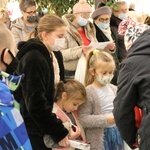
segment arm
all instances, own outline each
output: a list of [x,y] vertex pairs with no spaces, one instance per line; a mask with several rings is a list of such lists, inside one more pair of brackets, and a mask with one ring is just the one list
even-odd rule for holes
[[135,125],[135,120],[134,107],[136,104],[135,102],[138,98],[138,94],[136,89],[134,85],[134,77],[132,77],[131,73],[134,68],[132,68],[132,64],[134,63],[127,63],[129,64],[123,63],[120,70],[118,84],[118,88],[117,95],[114,101],[114,109],[113,111],[116,123],[117,126],[123,139],[124,139],[131,148],[133,148],[133,144],[137,141],[136,140],[137,129]]
[[90,128],[105,127],[108,123],[105,115],[103,115],[99,113],[101,108],[100,109],[101,105],[100,107],[99,102],[100,100],[97,98],[96,100],[95,95],[98,95],[94,92],[93,94],[93,90],[89,89],[87,89],[87,99],[85,103],[79,107],[79,118],[80,122],[84,128]]
[[[50,76],[48,76],[49,72],[49,68],[47,63],[42,58],[37,55],[37,52],[33,53],[31,53],[31,55],[26,56],[27,59],[24,58],[22,61],[22,66],[19,70],[24,73],[25,77],[22,83],[22,89],[26,107],[29,114],[32,119],[35,123],[44,133],[45,134],[51,135],[51,136],[56,143],[63,139],[68,133],[67,128],[66,130],[62,124],[61,120],[57,119],[55,114],[53,113],[52,112],[53,104],[53,81],[47,82],[51,79],[52,72],[50,72]],[[48,96],[48,90],[52,95]],[[47,85],[47,83],[49,83],[52,85]]]

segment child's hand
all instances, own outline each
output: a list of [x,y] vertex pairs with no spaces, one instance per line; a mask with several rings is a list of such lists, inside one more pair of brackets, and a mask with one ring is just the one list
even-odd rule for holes
[[109,114],[107,115],[106,116],[107,122],[110,124],[114,124],[115,122],[113,114]]
[[68,137],[66,135],[66,137],[59,142],[58,141],[59,146],[64,147],[69,147],[70,145],[70,143]]
[[82,51],[85,56],[89,51],[93,49],[93,47],[91,46],[82,46]]
[[74,125],[73,124],[70,128],[70,130],[69,139],[74,140],[78,137],[80,136],[81,132],[80,128]]
[[116,44],[114,43],[109,43],[109,45],[108,43],[106,47],[111,51],[114,51],[116,47]]

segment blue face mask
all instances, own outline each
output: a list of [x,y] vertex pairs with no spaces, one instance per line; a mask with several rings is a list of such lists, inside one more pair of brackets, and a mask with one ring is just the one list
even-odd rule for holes
[[127,13],[122,13],[118,15],[118,18],[122,19],[121,20],[125,19],[129,18],[128,17]]
[[97,26],[101,29],[107,29],[110,25],[109,21],[108,23],[103,23],[99,22],[98,24],[97,22]]
[[81,17],[77,20],[77,21],[80,26],[85,26],[87,24],[88,20]]

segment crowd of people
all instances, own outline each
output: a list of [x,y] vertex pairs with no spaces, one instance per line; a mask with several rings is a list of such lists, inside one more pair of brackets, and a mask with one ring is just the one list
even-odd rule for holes
[[[20,0],[19,7],[23,16],[11,21],[7,10],[0,7],[0,100],[0,122],[1,126],[0,139],[0,149],[17,149],[40,150],[77,150],[81,143],[85,146],[90,146],[90,150],[129,150],[133,149],[148,150],[150,146],[149,117],[149,93],[150,78],[148,65],[149,59],[149,54],[150,45],[148,39],[150,35],[150,27],[148,23],[139,21],[129,15],[129,11],[135,11],[132,3],[129,9],[125,1],[116,2],[116,7],[110,7],[105,5],[105,0],[100,3],[97,8],[93,11],[91,6],[84,0],[80,0],[72,7],[72,14],[66,14],[61,17],[54,14],[44,14],[42,17],[37,15],[36,4],[34,0]],[[76,144],[71,145],[72,141],[76,141]]]

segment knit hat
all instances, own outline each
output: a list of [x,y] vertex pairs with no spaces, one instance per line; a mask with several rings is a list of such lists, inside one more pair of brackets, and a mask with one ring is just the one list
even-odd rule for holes
[[137,38],[146,30],[150,28],[150,26],[147,25],[142,23],[136,22],[129,18],[127,19],[125,19],[119,24],[118,29],[118,33],[119,35],[123,35],[124,37],[124,42],[127,52],[128,50],[132,45]]
[[74,13],[79,13],[86,12],[84,13],[88,12],[91,13],[92,11],[92,7],[85,1],[87,0],[79,0],[79,2],[74,5],[73,8],[73,13],[76,14]]
[[112,12],[110,8],[111,7],[105,6],[103,7],[101,7],[95,10],[92,14],[92,19],[94,19],[101,15],[106,14],[108,14],[110,17]]

